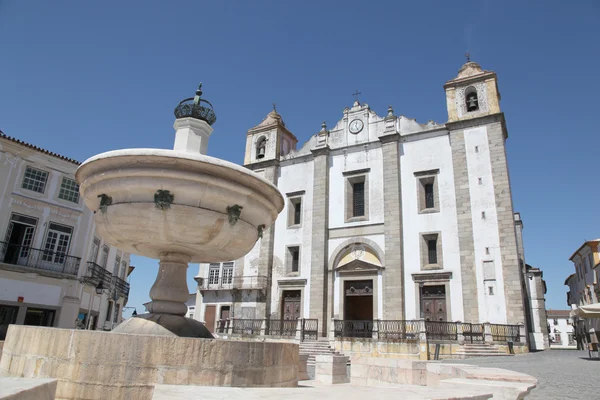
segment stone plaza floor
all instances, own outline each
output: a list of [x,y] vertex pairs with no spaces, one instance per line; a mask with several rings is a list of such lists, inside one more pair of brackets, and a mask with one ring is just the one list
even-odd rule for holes
[[457,361],[453,360],[447,362],[470,364],[485,367],[491,367],[507,369],[528,374],[538,379],[538,385],[526,399],[531,400],[568,400],[572,399],[583,400],[600,400],[600,359],[589,360],[587,351],[567,350],[547,350],[545,351],[510,357],[499,357],[477,358]]

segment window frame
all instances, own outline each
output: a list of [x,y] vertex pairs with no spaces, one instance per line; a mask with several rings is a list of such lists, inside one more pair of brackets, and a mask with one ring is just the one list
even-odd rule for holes
[[[361,170],[344,172],[343,174],[345,178],[345,200],[344,198],[345,206],[345,215],[344,222],[347,223],[363,221],[368,221],[369,219],[370,198],[369,181],[369,176],[370,168]],[[355,184],[359,184],[363,183],[363,203],[364,211],[363,215],[355,216],[354,213],[355,207],[354,203],[355,201]]]
[[[439,169],[433,169],[435,170],[419,171],[413,173],[416,178],[417,184],[417,206],[419,214],[434,213],[440,212],[440,195],[438,182],[439,180]],[[431,195],[433,198],[433,204],[429,204],[427,189],[428,185],[430,185],[432,191]]]
[[[286,194],[287,198],[287,205],[288,209],[287,214],[287,228],[290,229],[298,228],[302,227],[302,223],[304,215],[304,197],[305,191],[303,190],[301,191],[292,192]],[[299,218],[297,221],[296,217],[299,212]],[[300,210],[298,213],[297,209],[299,205]]]
[[[441,232],[426,232],[420,234],[420,252],[421,270],[434,270],[443,269],[443,256],[442,237]],[[430,241],[435,241],[435,252],[436,262],[431,264],[430,251]]]
[[[75,204],[79,204],[80,198],[79,189],[79,185],[75,179],[66,176],[62,176],[60,185],[58,189],[57,198],[64,201]],[[64,188],[65,182],[66,180],[75,185],[73,188]],[[76,198],[69,198],[69,194],[75,194]],[[68,194],[63,198],[63,192]],[[71,191],[71,193],[67,193],[67,191]]]
[[[290,245],[286,247],[286,276],[299,276],[301,272],[301,245]],[[295,252],[297,255],[297,261],[294,256]],[[293,268],[296,267],[296,270]]]
[[[41,194],[45,194],[45,190],[48,185],[50,174],[49,172],[29,165],[27,165],[23,174],[21,181],[21,189],[28,190],[32,192]],[[32,188],[26,186],[26,180],[28,179],[32,181],[32,187],[35,186],[35,182],[40,182],[32,178],[27,176],[29,171],[35,171],[33,172],[42,174],[45,178],[42,184],[41,191],[35,190]]]

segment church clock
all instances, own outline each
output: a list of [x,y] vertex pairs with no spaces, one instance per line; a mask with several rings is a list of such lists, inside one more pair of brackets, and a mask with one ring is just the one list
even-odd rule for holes
[[363,128],[363,121],[358,119],[356,119],[350,122],[349,129],[350,133],[354,134],[358,134]]

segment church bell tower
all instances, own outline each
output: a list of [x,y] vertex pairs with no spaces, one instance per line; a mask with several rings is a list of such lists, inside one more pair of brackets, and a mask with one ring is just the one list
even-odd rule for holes
[[283,156],[296,149],[297,139],[286,127],[281,115],[277,113],[275,106],[272,111],[268,114],[260,124],[254,127],[247,132],[247,136],[244,165],[248,167],[257,167],[267,161],[279,160]]
[[470,60],[468,53],[467,55],[467,61],[460,69],[456,78],[449,81],[444,85],[446,96],[448,115],[448,122],[453,122],[486,116],[500,113],[500,95],[497,85],[497,77],[495,72],[483,70],[480,65]]

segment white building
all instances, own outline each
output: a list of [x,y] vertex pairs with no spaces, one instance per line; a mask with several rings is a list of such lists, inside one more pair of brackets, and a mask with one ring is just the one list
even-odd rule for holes
[[325,335],[331,320],[417,319],[514,324],[525,323],[523,270],[520,266],[505,146],[508,131],[500,108],[496,74],[468,61],[460,70],[457,77],[445,84],[448,122],[421,124],[410,118],[395,115],[391,105],[384,116],[380,116],[366,104],[356,101],[344,111],[331,130],[325,126],[297,149],[297,140],[275,109],[258,125],[248,131],[244,164],[277,186],[286,199],[286,206],[272,227],[266,229],[253,250],[243,259],[199,266],[199,287],[195,316],[213,330],[217,321],[225,317],[286,319],[309,318],[318,320],[320,334]]
[[79,188],[73,177],[79,162],[7,136],[0,131],[0,231],[3,235],[0,244],[0,340],[4,339],[9,324],[39,325],[66,328],[110,329],[121,321],[121,312],[127,301],[129,286],[126,280],[130,269],[129,256],[116,248],[105,245],[95,232],[92,212],[87,209],[79,197]]
[[[598,274],[600,270],[600,239],[586,241],[574,252],[570,258],[574,268],[575,272],[565,279],[565,283],[569,288],[567,295],[567,304],[574,310],[583,305],[587,305],[600,302],[600,283],[598,278]],[[600,341],[600,319],[575,319],[575,326],[579,335],[585,337],[586,342],[596,342]]]
[[570,348],[574,349],[577,347],[574,330],[572,317],[570,317],[571,310],[553,310],[549,309],[547,313],[548,328],[550,344],[550,348]]

